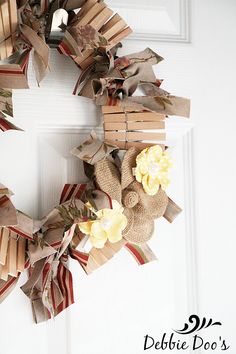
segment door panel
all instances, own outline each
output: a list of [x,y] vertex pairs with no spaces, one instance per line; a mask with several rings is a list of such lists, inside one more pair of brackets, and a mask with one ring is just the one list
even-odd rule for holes
[[[56,352],[60,354],[106,354],[110,353],[141,354],[145,334],[155,335],[181,327],[192,312],[222,322],[221,335],[230,341],[231,353],[235,352],[234,328],[236,292],[231,270],[235,269],[235,223],[233,194],[236,178],[232,162],[235,158],[235,75],[236,53],[232,48],[236,38],[235,15],[236,5],[234,1],[211,0],[207,2],[202,0],[191,2],[192,11],[188,21],[192,29],[192,43],[174,43],[173,35],[170,43],[167,31],[163,42],[158,42],[160,32],[149,33],[149,22],[146,16],[140,24],[144,35],[125,41],[120,54],[141,51],[148,45],[166,59],[155,68],[158,77],[164,79],[163,88],[179,96],[190,97],[192,101],[191,124],[182,119],[170,118],[167,130],[174,160],[174,165],[169,195],[183,208],[183,212],[171,226],[163,219],[156,221],[155,235],[149,244],[158,257],[158,261],[139,267],[124,249],[104,266],[88,277],[76,262],[71,261],[76,303],[54,320],[33,326],[29,301],[20,289],[27,276],[22,277],[14,290],[0,307],[1,322],[0,327],[1,351],[5,354],[21,353],[28,354],[42,354]],[[92,101],[71,95],[79,74],[78,70],[70,60],[52,51],[50,62],[50,72],[38,89],[31,69],[29,77],[31,90],[14,91],[15,124],[25,128],[27,132],[8,132],[0,135],[1,162],[0,167],[1,181],[15,192],[14,201],[17,208],[37,218],[41,217],[57,204],[63,183],[85,182],[85,178],[79,161],[68,152],[85,139],[93,127],[101,135],[100,114]],[[176,26],[179,39],[184,41],[180,29],[186,25],[184,16],[177,17],[184,3],[190,5],[190,1],[178,1],[179,7],[173,14],[168,9],[169,1],[159,1],[173,21],[179,21]],[[134,13],[138,14],[143,3],[139,2]],[[195,266],[195,252],[198,258]]]
[[[55,319],[45,324],[32,325],[30,303],[18,287],[25,281],[25,275],[1,308],[1,317],[7,315],[7,326],[1,329],[6,339],[10,324],[13,320],[16,326],[29,328],[32,338],[39,338],[40,343],[37,347],[37,353],[45,353],[45,347],[49,353],[56,343],[58,353],[100,353],[121,352],[124,341],[132,340],[133,345],[131,353],[141,353],[143,337],[146,332],[151,333],[172,327],[181,315],[187,315],[194,307],[194,295],[192,286],[193,256],[189,241],[192,235],[188,233],[186,221],[188,214],[184,211],[172,226],[164,219],[157,220],[155,234],[150,243],[159,260],[142,267],[138,266],[130,254],[123,250],[104,266],[88,277],[76,262],[71,261],[76,303]],[[79,119],[77,115],[78,109],[73,109],[67,117],[63,118],[66,108],[51,104],[50,100],[45,100],[45,94],[55,102],[61,102],[65,91],[65,82],[58,80],[54,88],[46,85],[56,73],[50,73],[40,90],[36,87],[24,93],[29,103],[23,122],[28,131],[18,133],[12,132],[6,133],[0,141],[0,148],[4,153],[1,174],[4,183],[15,192],[14,202],[18,208],[39,218],[44,217],[58,202],[64,183],[86,182],[81,162],[70,154],[70,150],[86,139],[93,127],[102,136],[102,129],[92,124],[94,118],[90,110],[87,115],[87,102],[89,108],[91,103],[68,95],[68,107],[76,99],[79,103]],[[169,195],[186,210],[191,210],[191,201],[185,191],[187,186],[191,191],[191,169],[188,156],[191,149],[191,127],[185,124],[179,126],[168,123],[168,139],[175,164],[172,174],[172,184],[169,190]],[[52,63],[61,64],[54,67],[53,71],[71,70],[55,51],[52,55]],[[14,353],[16,346],[16,342],[3,342],[4,353]],[[21,339],[23,335],[22,331],[17,331],[17,346],[22,352],[25,345]],[[19,103],[21,92],[17,92],[15,99],[17,110],[21,110]],[[37,101],[44,102],[43,108],[40,104],[35,116],[34,111]],[[42,120],[39,110],[47,114],[48,121]],[[93,336],[93,340],[88,340],[88,331]],[[11,176],[15,168],[18,176]],[[34,119],[33,124],[28,124],[29,119]],[[118,343],[112,350],[113,342]],[[105,339],[109,332],[109,340]],[[191,218],[188,222],[191,227]],[[11,148],[7,149],[10,143]]]

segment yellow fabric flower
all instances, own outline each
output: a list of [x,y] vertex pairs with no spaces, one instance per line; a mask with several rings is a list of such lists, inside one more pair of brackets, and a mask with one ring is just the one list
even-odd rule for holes
[[79,223],[79,227],[82,232],[90,236],[90,240],[93,246],[97,248],[103,248],[108,239],[112,243],[116,243],[122,239],[122,232],[127,225],[127,217],[123,214],[123,210],[124,210],[118,202],[112,199],[112,209],[102,209],[96,212],[97,220],[90,220],[86,222]]
[[168,176],[169,170],[172,166],[172,161],[167,152],[162,150],[161,146],[157,145],[145,149],[137,156],[136,160],[135,177],[138,182],[142,183],[144,189],[147,194],[151,195],[155,195],[158,191],[160,185],[163,190],[167,188],[170,182]]

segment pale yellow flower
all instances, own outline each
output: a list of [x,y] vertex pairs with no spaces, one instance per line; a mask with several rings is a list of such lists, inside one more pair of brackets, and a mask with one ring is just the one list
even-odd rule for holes
[[112,243],[116,243],[122,239],[122,232],[127,225],[127,217],[123,214],[123,210],[124,210],[118,202],[112,199],[112,209],[102,209],[96,212],[97,219],[79,223],[79,227],[81,231],[85,234],[89,235],[90,241],[94,247],[99,248],[103,248],[105,244],[108,240]]
[[163,190],[167,188],[170,182],[168,176],[169,170],[172,166],[172,161],[167,152],[162,150],[161,146],[157,145],[142,150],[140,154],[137,156],[136,161],[135,176],[137,181],[142,183],[144,189],[147,194],[154,195],[158,192],[160,185]]

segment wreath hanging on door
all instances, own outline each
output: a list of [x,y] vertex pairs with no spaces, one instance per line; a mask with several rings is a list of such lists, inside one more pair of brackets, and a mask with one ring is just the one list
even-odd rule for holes
[[[104,134],[103,142],[92,131],[88,140],[72,150],[72,154],[83,161],[84,169],[89,181],[87,184],[66,184],[63,189],[59,204],[43,220],[34,220],[15,208],[11,201],[11,190],[0,184],[0,302],[10,293],[22,272],[27,269],[29,276],[28,281],[22,287],[23,292],[28,296],[32,304],[34,319],[37,323],[55,316],[74,302],[72,278],[68,263],[70,257],[78,261],[88,275],[108,261],[124,246],[141,265],[156,259],[147,242],[152,237],[155,218],[163,217],[171,223],[181,211],[180,207],[166,195],[166,189],[169,183],[169,170],[172,164],[165,141],[165,120],[168,115],[189,116],[189,100],[171,95],[160,87],[163,80],[157,79],[152,67],[164,59],[148,48],[141,52],[119,57],[117,53],[123,39],[132,32],[123,19],[112,11],[103,1],[95,0],[40,1],[26,0],[13,1],[3,0],[0,6],[0,58],[2,62],[0,68],[0,129],[4,132],[12,129],[21,130],[12,123],[13,112],[12,89],[28,89],[27,70],[31,53],[38,84],[42,81],[48,70],[50,48],[56,48],[60,53],[70,57],[81,71],[73,94],[90,98],[98,105],[102,107]],[[136,95],[137,88],[142,92],[141,96]],[[119,152],[124,150],[122,159]]]

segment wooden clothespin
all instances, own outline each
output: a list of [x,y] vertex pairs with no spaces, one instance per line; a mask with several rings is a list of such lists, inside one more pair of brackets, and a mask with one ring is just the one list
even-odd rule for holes
[[103,116],[104,136],[105,140],[113,143],[121,149],[127,150],[129,148],[133,146],[143,149],[153,145],[158,141],[163,148],[164,149],[163,141],[166,141],[165,126],[165,115],[150,111],[145,111],[135,112],[131,110],[125,110],[119,106],[103,106],[102,109]]

